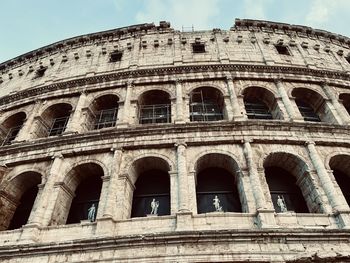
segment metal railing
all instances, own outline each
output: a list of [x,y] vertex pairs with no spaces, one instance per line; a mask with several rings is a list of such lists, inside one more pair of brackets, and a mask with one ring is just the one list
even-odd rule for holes
[[96,113],[95,121],[93,129],[100,129],[110,127],[114,127],[116,123],[118,111],[118,108],[114,108],[110,109],[102,110]]
[[140,124],[161,123],[170,123],[171,121],[171,105],[169,104],[159,104],[157,105],[145,105],[140,107],[139,116],[139,122]]
[[223,114],[220,108],[217,104],[210,102],[192,102],[190,105],[190,120],[193,121],[216,121],[223,120]]
[[2,142],[2,146],[6,145],[10,145],[11,143],[16,137],[20,130],[22,126],[23,125],[21,125],[14,127],[10,128],[10,129],[7,133],[3,141]]
[[67,116],[63,117],[57,118],[53,120],[53,123],[50,128],[48,134],[49,136],[53,136],[62,134],[66,128],[69,118],[69,116]]
[[272,115],[267,106],[262,103],[256,103],[248,102],[244,102],[245,107],[248,119],[273,119]]

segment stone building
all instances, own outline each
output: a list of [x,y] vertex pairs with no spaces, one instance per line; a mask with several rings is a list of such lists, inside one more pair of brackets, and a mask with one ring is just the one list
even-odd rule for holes
[[43,47],[0,64],[0,231],[0,261],[4,263],[103,262],[350,262],[350,137],[350,38],[307,27],[263,21],[237,19],[230,30],[215,29],[208,31],[180,32],[172,29],[168,23],[138,25],[75,37]]

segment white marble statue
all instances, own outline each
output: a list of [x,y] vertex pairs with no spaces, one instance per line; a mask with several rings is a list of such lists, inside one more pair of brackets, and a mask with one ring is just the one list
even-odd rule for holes
[[158,215],[159,201],[157,201],[153,198],[152,202],[151,203],[151,214],[154,215]]
[[279,206],[280,210],[280,212],[286,212],[288,211],[286,205],[283,195],[282,198],[279,194],[277,200],[277,205]]
[[222,206],[220,206],[220,200],[217,196],[216,194],[215,197],[213,200],[213,204],[215,208],[216,213],[217,212],[222,212],[223,210],[222,211]]
[[92,222],[96,220],[95,219],[96,209],[95,204],[92,204],[90,208],[88,210],[88,220]]

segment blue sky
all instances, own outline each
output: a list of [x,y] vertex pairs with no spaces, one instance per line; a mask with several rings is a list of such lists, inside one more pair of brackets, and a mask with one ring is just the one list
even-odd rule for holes
[[244,18],[259,19],[305,25],[326,30],[350,37],[350,0],[0,0],[0,63],[32,50],[54,42],[78,35],[106,30],[135,24],[155,22],[157,25],[160,20],[169,21],[174,28],[181,30],[182,26],[194,26],[195,30],[216,28],[229,29],[233,24],[235,18]]

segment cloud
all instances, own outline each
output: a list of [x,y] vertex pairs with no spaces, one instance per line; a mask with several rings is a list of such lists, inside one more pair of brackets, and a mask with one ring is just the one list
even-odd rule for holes
[[244,13],[245,17],[255,19],[266,19],[266,13],[265,13],[267,5],[268,5],[274,1],[272,0],[244,0]]
[[136,19],[139,23],[152,22],[157,22],[162,20],[166,20],[171,22],[173,27],[180,30],[182,26],[188,27],[194,25],[196,30],[201,29],[206,29],[214,26],[212,24],[212,19],[219,15],[219,0],[142,0],[145,4],[145,11],[139,11],[136,15]]
[[331,18],[335,16],[336,16],[337,12],[350,8],[350,1],[348,0],[331,0],[333,1],[325,0],[311,0],[311,3],[310,8],[307,14],[305,19],[306,23],[312,26],[316,27],[323,26],[328,23]]

